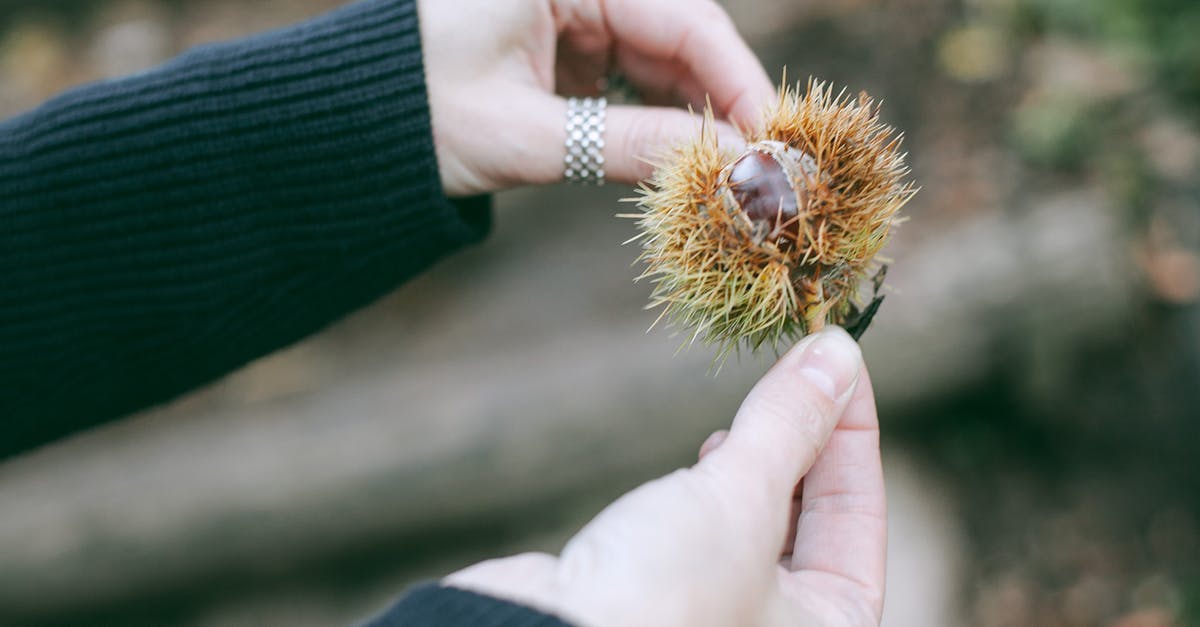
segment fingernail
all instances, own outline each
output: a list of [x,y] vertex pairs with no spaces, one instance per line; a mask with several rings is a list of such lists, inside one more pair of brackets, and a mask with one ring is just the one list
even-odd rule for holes
[[839,401],[850,392],[858,378],[862,359],[859,347],[843,329],[834,327],[822,331],[813,336],[803,347],[799,362],[799,374],[834,401]]

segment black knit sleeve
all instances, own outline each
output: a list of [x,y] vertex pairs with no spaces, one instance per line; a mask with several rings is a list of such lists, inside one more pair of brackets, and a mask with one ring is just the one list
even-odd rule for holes
[[299,26],[245,40],[195,49],[153,71],[72,91],[20,117],[0,123],[0,457],[171,398],[305,336],[378,297],[451,250],[482,238],[488,227],[487,199],[453,205],[439,189],[414,0],[365,0]]
[[363,627],[571,627],[567,623],[556,617],[532,609],[468,591],[451,587],[444,587],[430,583],[415,587],[382,614],[366,623]]

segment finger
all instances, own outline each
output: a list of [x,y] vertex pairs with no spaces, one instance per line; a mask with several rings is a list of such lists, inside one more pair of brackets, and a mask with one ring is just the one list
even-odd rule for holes
[[697,85],[686,68],[678,61],[646,56],[627,47],[619,47],[616,52],[616,59],[623,75],[635,89],[644,104],[659,106],[691,107],[698,112],[703,111],[707,105],[707,93]]
[[744,128],[753,128],[759,124],[763,108],[776,97],[776,91],[761,64],[740,35],[724,10],[710,0],[607,0],[604,4],[606,21],[619,46],[628,46],[648,56],[679,61],[688,69],[698,85],[710,95],[714,104],[731,122]]
[[871,383],[864,367],[860,374],[858,385],[842,418],[824,450],[804,479],[804,492],[791,568],[802,578],[804,573],[832,575],[853,583],[878,616],[881,610],[884,588],[886,545],[886,504],[879,446],[879,428]]
[[710,453],[718,448],[724,441],[728,435],[728,431],[724,430],[720,430],[710,434],[702,444],[700,448],[698,458],[702,459]]
[[[604,153],[606,162],[606,174],[609,180],[631,184],[646,178],[652,173],[653,169],[649,162],[660,161],[672,147],[697,139],[701,132],[702,116],[676,109],[655,107],[611,106],[608,110],[606,145]],[[744,146],[744,140],[734,128],[722,122],[716,122],[716,132],[719,145],[738,151]]]
[[[701,132],[703,117],[670,107],[607,106],[604,136],[603,165],[605,178],[610,181],[632,184],[649,177],[654,167],[647,162],[659,160],[674,146],[697,139]],[[562,98],[531,92],[513,106],[529,113],[530,124],[510,128],[499,124],[495,143],[506,151],[505,157],[495,159],[494,172],[487,173],[490,178],[500,181],[501,187],[523,184],[544,184],[562,181],[565,173],[565,148],[567,113],[567,102]],[[733,127],[725,123],[715,122],[715,132],[720,146],[739,153],[744,148],[745,141]]]
[[855,388],[862,361],[858,345],[840,328],[833,327],[807,338],[786,354],[752,389],[735,417],[728,439],[710,458],[752,476],[754,481],[765,488],[770,508],[778,508],[779,519],[783,521],[797,483],[810,468],[833,431]]

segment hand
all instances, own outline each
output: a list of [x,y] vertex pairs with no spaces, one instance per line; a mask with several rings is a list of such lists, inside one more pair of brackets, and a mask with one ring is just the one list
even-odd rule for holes
[[[716,434],[704,445],[699,463],[641,486],[610,505],[568,542],[560,556],[529,554],[482,563],[449,576],[444,583],[540,608],[582,625],[796,625],[851,626],[879,625],[884,587],[886,516],[877,422],[871,386],[857,346],[843,330],[834,328],[805,340],[783,357],[748,394],[726,438]],[[804,478],[798,511],[793,500]]]
[[[611,69],[620,70],[650,105],[690,105],[701,111],[708,95],[718,116],[748,129],[756,124],[766,103],[777,96],[774,86],[723,10],[712,0],[417,0],[436,148],[444,191],[451,196],[471,195],[518,185],[550,183],[563,179],[566,102],[555,93],[579,96],[596,95],[598,83]],[[631,183],[650,175],[650,167],[639,159],[653,157],[674,140],[696,135],[700,123],[680,108],[610,106],[607,121],[606,172],[610,180]],[[719,140],[737,145],[741,140],[732,127],[723,123],[718,126]]]

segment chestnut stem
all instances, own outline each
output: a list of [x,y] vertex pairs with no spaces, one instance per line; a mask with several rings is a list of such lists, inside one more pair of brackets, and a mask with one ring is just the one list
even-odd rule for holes
[[812,279],[815,289],[809,305],[804,310],[805,327],[806,333],[814,333],[823,330],[827,314],[830,304],[826,300],[819,271]]
[[810,306],[806,312],[805,319],[807,333],[815,333],[824,329],[828,310],[828,303],[823,300]]

